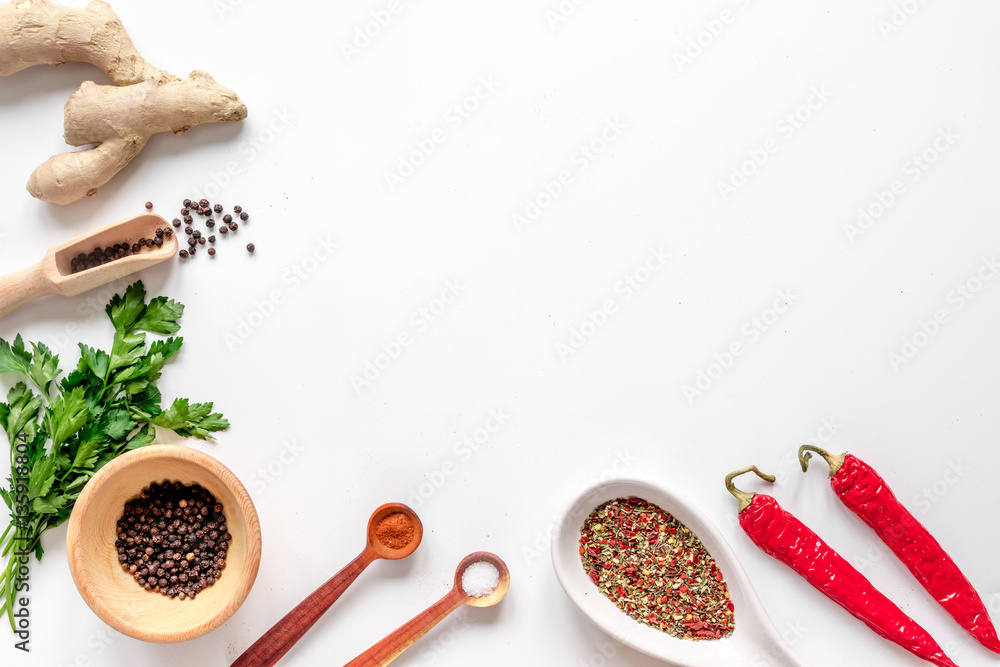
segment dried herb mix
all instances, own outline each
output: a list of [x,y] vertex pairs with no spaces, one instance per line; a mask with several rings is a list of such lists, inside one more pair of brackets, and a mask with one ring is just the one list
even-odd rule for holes
[[734,630],[734,610],[724,578],[715,561],[695,534],[667,512],[643,499],[633,497],[611,500],[601,505],[590,514],[582,527],[579,550],[584,569],[601,592],[630,617],[674,637],[691,640],[717,639],[729,636]]

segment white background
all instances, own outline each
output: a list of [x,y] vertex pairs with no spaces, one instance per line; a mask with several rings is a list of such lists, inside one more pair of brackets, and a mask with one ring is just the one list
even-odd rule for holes
[[[1000,284],[989,267],[1000,246],[994,191],[998,144],[997,5],[983,1],[928,3],[879,1],[848,9],[831,3],[598,1],[550,2],[404,2],[363,49],[344,51],[388,1],[354,3],[219,1],[156,3],[116,0],[114,7],[147,60],[180,76],[202,67],[241,96],[251,111],[246,122],[155,136],[134,162],[90,200],[59,208],[30,198],[23,186],[34,167],[63,149],[62,104],[83,80],[108,81],[91,66],[36,67],[0,81],[0,266],[6,273],[37,261],[49,246],[154,204],[169,220],[184,197],[212,191],[230,161],[238,172],[212,201],[244,205],[253,218],[211,258],[169,262],[141,274],[149,291],[183,301],[185,347],[162,379],[163,396],[213,400],[234,425],[213,444],[188,442],[222,460],[246,483],[260,512],[265,554],[250,598],[224,627],[183,645],[147,645],[107,630],[76,593],[65,562],[64,527],[45,536],[46,558],[32,570],[33,652],[26,657],[5,641],[3,662],[16,665],[227,665],[284,613],[361,551],[367,515],[380,503],[398,499],[416,506],[427,530],[423,545],[407,562],[373,564],[284,661],[292,665],[342,664],[447,592],[460,558],[482,548],[503,556],[513,575],[509,596],[495,609],[461,611],[396,660],[398,665],[660,665],[618,643],[604,663],[605,639],[564,596],[551,571],[546,537],[562,511],[588,483],[615,473],[644,478],[687,495],[723,528],[777,627],[795,637],[795,651],[810,665],[924,664],[874,634],[751,544],[733,523],[736,506],[721,484],[727,471],[753,463],[781,477],[771,492],[864,572],[965,666],[996,665],[996,658],[960,629],[829,490],[822,464],[801,475],[793,451],[810,437],[869,461],[950,552],[1000,617],[996,481],[1000,349],[996,344]],[[42,299],[0,321],[0,336],[24,335],[59,348],[66,369],[79,358],[75,342],[110,347],[105,293]],[[396,188],[385,179],[440,127],[445,140]],[[898,178],[903,193],[863,230],[856,220]],[[492,410],[507,418],[473,454],[455,444],[484,426]],[[402,333],[411,341],[389,364],[378,353]],[[671,253],[663,269],[644,273],[650,247]],[[384,368],[359,391],[351,380],[377,359]],[[539,194],[565,169],[569,182],[553,200]],[[599,328],[584,323],[608,299],[615,310]],[[916,334],[939,309],[946,318],[933,337]],[[744,351],[725,369],[713,365],[735,341]],[[547,206],[526,225],[515,222],[531,200]],[[451,280],[461,294],[441,311],[436,300]],[[632,294],[618,284],[628,275],[647,280]],[[724,197],[735,169],[753,173]],[[926,151],[937,160],[923,171],[911,161]],[[966,301],[954,290],[971,282],[975,297]],[[456,123],[453,106],[477,107]],[[702,372],[701,395],[684,394]],[[421,307],[441,313],[424,327]],[[594,141],[593,161],[578,151]]]

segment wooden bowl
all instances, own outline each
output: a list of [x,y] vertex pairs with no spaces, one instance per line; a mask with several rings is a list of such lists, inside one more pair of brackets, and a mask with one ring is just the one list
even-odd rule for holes
[[[212,457],[188,447],[171,445],[151,445],[125,454],[106,465],[86,484],[70,516],[67,537],[67,550],[71,574],[80,593],[92,610],[111,627],[129,636],[146,641],[164,643],[181,642],[206,634],[228,620],[247,597],[258,572],[261,550],[261,533],[255,508],[244,487],[232,472]],[[151,484],[164,481],[198,484],[213,494],[222,505],[232,539],[227,553],[225,569],[214,584],[204,589],[193,599],[181,600],[143,589],[120,565],[116,548],[117,522],[123,513],[125,503]]]

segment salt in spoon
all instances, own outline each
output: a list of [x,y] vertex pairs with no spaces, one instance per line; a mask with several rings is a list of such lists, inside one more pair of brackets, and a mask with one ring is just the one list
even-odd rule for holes
[[[464,558],[457,567],[453,588],[440,600],[396,630],[350,662],[344,667],[382,667],[388,664],[452,612],[464,605],[479,607],[487,607],[497,604],[506,595],[510,582],[509,570],[503,561],[496,555],[488,552],[475,552]],[[499,575],[499,580],[492,592],[476,597],[467,594],[463,588],[462,581],[463,575],[468,567],[479,562],[485,562],[495,566]]]

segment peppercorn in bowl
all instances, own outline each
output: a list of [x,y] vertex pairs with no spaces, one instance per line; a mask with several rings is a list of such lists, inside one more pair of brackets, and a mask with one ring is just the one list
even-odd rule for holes
[[261,549],[261,535],[256,511],[246,490],[233,473],[215,459],[193,448],[171,445],[153,445],[130,452],[105,465],[85,486],[71,514],[67,535],[67,552],[73,580],[88,606],[111,627],[134,638],[159,643],[181,642],[206,634],[228,620],[246,599],[258,573]]

